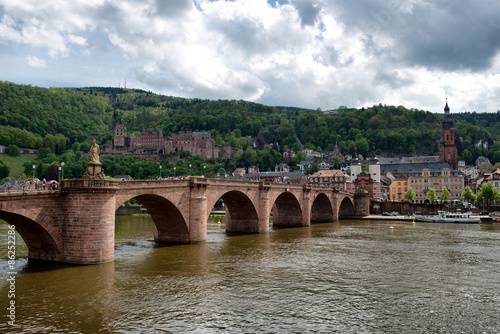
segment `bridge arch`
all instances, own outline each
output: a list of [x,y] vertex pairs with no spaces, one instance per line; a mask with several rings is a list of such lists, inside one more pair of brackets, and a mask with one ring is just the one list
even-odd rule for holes
[[353,216],[355,215],[355,211],[354,204],[350,198],[346,196],[347,197],[344,197],[340,203],[339,208],[339,217]]
[[251,199],[244,193],[238,190],[231,190],[215,198],[213,198],[209,201],[208,209],[211,209],[219,199],[223,199],[226,209],[226,231],[230,232],[259,233],[259,217],[255,206]]
[[300,203],[297,198],[293,193],[289,192],[284,192],[279,194],[274,202],[272,210],[273,218],[273,225],[278,226],[304,226],[303,218],[303,214]]
[[50,226],[50,219],[47,215],[42,221],[49,222],[46,227],[25,216],[10,212],[0,211],[0,218],[9,224],[14,225],[16,230],[24,241],[28,249],[28,257],[33,259],[56,260],[60,259],[61,253],[60,245],[55,241],[59,239],[54,237],[60,234],[58,228]]
[[164,242],[185,243],[189,243],[190,241],[189,229],[186,220],[180,210],[169,200],[159,195],[153,194],[141,194],[127,199],[121,198],[121,202],[116,205],[117,208],[127,201],[133,198],[145,207],[152,218],[155,226],[155,234],[154,236],[156,241]]
[[334,222],[335,218],[331,201],[326,194],[322,193],[315,198],[312,204],[311,209],[311,222]]

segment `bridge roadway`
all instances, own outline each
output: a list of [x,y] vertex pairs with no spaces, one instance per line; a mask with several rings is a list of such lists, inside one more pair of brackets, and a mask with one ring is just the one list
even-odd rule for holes
[[336,221],[342,216],[359,216],[368,215],[370,201],[367,193],[354,194],[330,187],[259,182],[237,181],[194,177],[184,180],[111,181],[105,180],[62,180],[58,191],[29,191],[25,193],[0,194],[0,218],[13,225],[26,243],[29,258],[85,264],[99,263],[114,260],[115,211],[128,200],[134,198],[144,206],[151,215],[155,225],[155,240],[160,242],[183,243],[205,242],[207,235],[207,222],[211,210],[219,199],[224,200],[226,211],[226,230],[230,232],[251,233],[265,233],[269,231],[269,216],[273,216],[273,226],[307,226],[314,222],[327,222]]

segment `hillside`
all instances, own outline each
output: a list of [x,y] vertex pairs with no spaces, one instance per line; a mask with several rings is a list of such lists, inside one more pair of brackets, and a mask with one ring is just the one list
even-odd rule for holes
[[[225,144],[246,149],[257,137],[261,143],[273,144],[274,155],[288,148],[298,151],[301,145],[319,151],[332,151],[337,143],[343,154],[359,153],[365,155],[375,151],[388,155],[395,154],[424,154],[429,155],[438,154],[439,129],[443,114],[397,106],[378,105],[368,108],[357,109],[344,107],[334,114],[325,114],[320,111],[289,107],[271,107],[246,101],[187,99],[160,95],[142,90],[98,87],[84,88],[43,88],[0,81],[0,145],[13,145],[32,148],[48,147],[53,153],[62,154],[75,143],[81,143],[83,152],[94,136],[100,144],[112,143],[114,126],[119,123],[124,124],[129,132],[139,132],[145,127],[161,127],[166,134],[187,130],[196,131],[211,131],[216,144]],[[500,147],[492,146],[499,138],[500,114],[453,114],[458,141],[459,155],[465,154],[470,163],[477,155],[486,155],[495,162],[500,160]],[[474,145],[479,139],[489,143],[488,149],[478,151]],[[273,162],[267,161],[266,166]]]

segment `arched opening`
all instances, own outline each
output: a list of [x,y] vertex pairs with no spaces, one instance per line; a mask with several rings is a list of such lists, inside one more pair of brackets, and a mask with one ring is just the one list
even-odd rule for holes
[[[9,212],[0,212],[0,219],[11,225],[15,226],[15,230],[21,237],[27,248],[29,258],[33,259],[56,260],[60,260],[60,250],[58,245],[51,234],[42,226],[36,222],[26,217]],[[16,256],[22,255],[21,249],[16,249]],[[4,236],[9,235],[6,232]],[[18,242],[17,237],[15,242]]]
[[351,200],[347,197],[345,197],[342,201],[339,208],[339,218],[350,216],[354,216],[355,214],[354,206]]
[[311,211],[311,222],[330,222],[334,221],[334,215],[331,203],[327,196],[324,194],[319,194],[315,199],[312,206]]
[[251,233],[259,233],[259,218],[256,210],[253,204],[247,195],[239,191],[231,191],[224,194],[221,198],[224,204],[226,216],[225,219],[226,227],[226,231],[230,232]]
[[272,212],[273,218],[273,226],[304,226],[302,210],[301,209],[300,204],[297,199],[292,193],[288,192],[284,192],[277,198],[273,206]]
[[[154,235],[155,241],[161,242],[182,243],[189,243],[190,241],[188,228],[185,220],[178,208],[171,202],[163,197],[157,195],[148,194],[144,195],[140,195],[133,198],[138,202],[147,210],[144,212],[149,214],[154,224]],[[146,219],[135,219],[136,223],[143,224],[147,224]],[[147,228],[144,225],[143,228]]]

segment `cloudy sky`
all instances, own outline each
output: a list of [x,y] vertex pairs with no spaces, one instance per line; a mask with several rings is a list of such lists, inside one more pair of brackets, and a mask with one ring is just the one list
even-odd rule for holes
[[223,1],[193,0],[0,0],[0,80],[45,87],[124,86],[125,77],[128,88],[139,88],[167,95],[216,99],[242,99],[270,105],[292,106],[328,110],[339,106],[360,107],[381,103],[442,112],[446,95],[452,112],[472,111],[495,112],[500,109],[500,2],[496,0],[247,0]]

